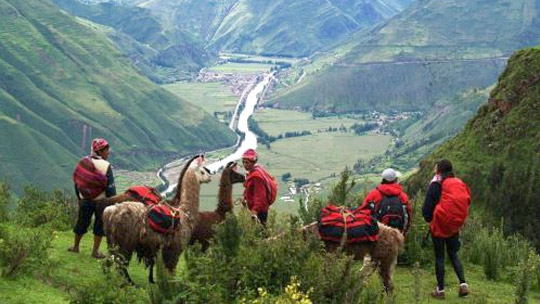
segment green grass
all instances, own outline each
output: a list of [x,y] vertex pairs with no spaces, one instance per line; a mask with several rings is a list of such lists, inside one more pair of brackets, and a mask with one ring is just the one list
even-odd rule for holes
[[209,71],[225,73],[246,74],[257,74],[263,72],[268,72],[274,65],[269,64],[255,63],[238,63],[230,62],[225,64],[215,65],[208,68]]
[[[366,159],[384,153],[390,141],[390,136],[376,135],[357,136],[350,134],[335,132],[333,133],[323,133],[306,136],[290,138],[279,140],[271,144],[271,150],[259,144],[258,150],[260,163],[267,168],[271,174],[275,176],[278,182],[278,190],[280,195],[286,194],[288,190],[288,183],[282,181],[281,176],[286,173],[292,173],[291,181],[297,178],[307,178],[311,183],[320,182],[325,186],[334,182],[337,175],[347,166],[351,167],[360,158]],[[273,207],[277,210],[292,212],[296,212],[298,207],[296,203],[283,202],[278,200]]]
[[2,303],[8,304],[21,304],[62,303],[69,303],[69,295],[61,290],[56,288],[41,281],[28,277],[19,277],[21,278],[11,279],[0,278],[0,292],[2,299]]
[[325,117],[313,119],[311,113],[288,110],[263,109],[256,112],[254,116],[260,127],[267,133],[272,136],[277,136],[286,132],[301,131],[307,130],[315,134],[317,131],[327,129],[328,127],[337,128],[343,125],[348,128],[355,123],[363,123],[361,119],[345,117]]
[[194,105],[201,107],[207,112],[211,114],[215,112],[234,111],[239,98],[233,94],[229,88],[222,84],[217,82],[209,82],[205,83],[193,82],[178,82],[180,83],[169,84],[162,86],[167,90]]
[[[81,245],[81,251],[78,255],[67,252],[67,248],[71,245],[73,234],[69,232],[61,232],[53,242],[53,247],[50,254],[55,266],[51,271],[50,277],[46,280],[39,280],[29,277],[21,277],[13,279],[0,278],[0,294],[2,294],[2,303],[10,304],[21,303],[69,303],[69,295],[67,291],[71,288],[83,288],[95,281],[104,279],[101,263],[90,257],[92,237],[87,234],[83,239]],[[507,282],[501,281],[495,282],[486,280],[481,266],[465,263],[464,269],[470,288],[471,294],[465,299],[458,298],[457,293],[458,282],[449,264],[446,265],[446,277],[447,283],[445,303],[498,303],[505,304],[513,302],[514,286]],[[417,288],[412,268],[398,266],[394,278],[396,299],[396,303],[413,303],[414,294]],[[419,270],[421,303],[439,303],[440,301],[432,300],[429,295],[436,283],[432,268],[428,266]],[[148,288],[146,272],[136,261],[132,261],[130,268],[130,273],[135,282],[145,289]],[[535,291],[530,293],[529,299],[530,303],[540,303],[540,294]],[[380,281],[375,273],[371,279],[370,288],[381,288]],[[177,273],[181,273],[184,264],[180,262]],[[484,298],[488,302],[477,302],[483,300]]]

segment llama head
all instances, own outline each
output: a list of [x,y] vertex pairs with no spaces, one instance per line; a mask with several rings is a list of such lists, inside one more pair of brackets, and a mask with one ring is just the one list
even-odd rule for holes
[[237,163],[235,162],[229,162],[226,166],[222,174],[222,178],[227,178],[230,183],[232,184],[239,183],[243,183],[245,180],[245,176],[237,171]]
[[196,176],[199,183],[209,183],[211,180],[211,171],[207,168],[205,166],[205,160],[204,155],[199,155],[191,164],[190,169],[195,175]]

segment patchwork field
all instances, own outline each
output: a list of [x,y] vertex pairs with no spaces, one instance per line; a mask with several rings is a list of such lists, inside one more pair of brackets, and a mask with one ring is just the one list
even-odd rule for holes
[[283,133],[296,131],[298,132],[306,130],[315,133],[320,130],[323,131],[329,127],[338,128],[341,126],[349,127],[355,123],[362,123],[363,121],[359,117],[354,115],[335,117],[323,117],[313,118],[311,113],[289,110],[281,110],[266,108],[265,109],[261,109],[256,112],[254,118],[262,129],[271,136],[276,136]]
[[[361,118],[354,115],[338,117],[313,118],[310,113],[288,110],[262,109],[255,113],[254,118],[263,131],[272,136],[277,136],[286,132],[310,131],[312,135],[280,139],[270,144],[270,148],[260,144],[257,148],[260,156],[260,163],[268,169],[278,180],[279,194],[286,195],[289,187],[294,179],[308,179],[311,184],[321,183],[321,195],[326,193],[327,186],[332,185],[341,172],[347,167],[351,167],[359,159],[367,159],[385,152],[391,141],[390,136],[371,133],[361,136],[348,132],[327,132],[328,128],[339,128],[343,126],[348,128],[355,123],[362,123]],[[278,199],[274,207],[277,211],[295,212],[299,205],[295,202],[286,202]],[[379,177],[365,177],[365,185],[371,185],[374,179]],[[289,181],[283,181],[282,176],[288,172],[291,176]]]
[[256,63],[239,63],[229,62],[227,63],[213,66],[207,69],[210,71],[225,73],[246,74],[256,74],[264,72],[268,72],[274,65],[270,64]]
[[233,94],[229,88],[222,84],[217,82],[209,82],[205,83],[197,82],[178,82],[180,83],[168,84],[162,87],[189,102],[202,108],[209,113],[229,111],[234,109],[238,101],[238,97]]

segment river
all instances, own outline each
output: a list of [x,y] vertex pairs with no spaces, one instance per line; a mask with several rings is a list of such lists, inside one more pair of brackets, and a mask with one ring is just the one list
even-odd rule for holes
[[[244,134],[243,139],[235,145],[237,148],[233,153],[217,161],[207,165],[207,168],[214,173],[231,161],[235,161],[241,158],[242,155],[247,149],[257,149],[257,136],[249,129],[248,120],[252,116],[259,101],[274,76],[274,73],[264,74],[262,78],[246,96],[243,109],[238,118],[237,133]],[[178,168],[181,168],[186,159],[192,157],[190,156],[172,162],[160,168],[157,174],[162,183],[169,186],[161,195],[167,195],[175,191],[179,172]],[[244,99],[242,95],[239,101],[234,114],[231,120],[230,126],[231,128],[238,114],[238,110]],[[167,174],[170,170],[174,170],[175,174]]]

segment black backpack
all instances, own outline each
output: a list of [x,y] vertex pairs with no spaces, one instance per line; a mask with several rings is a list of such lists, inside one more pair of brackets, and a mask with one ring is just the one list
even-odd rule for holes
[[377,220],[386,225],[397,229],[403,232],[406,227],[408,220],[408,215],[405,204],[402,203],[398,196],[386,196],[378,187],[376,188],[382,196],[381,201],[377,204],[375,206],[374,214]]

